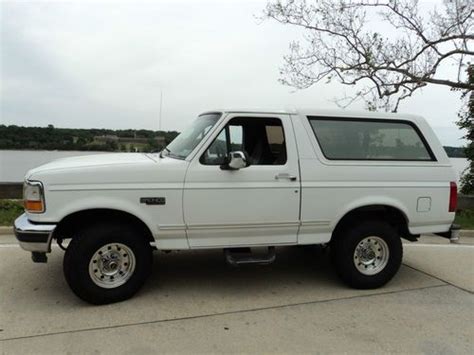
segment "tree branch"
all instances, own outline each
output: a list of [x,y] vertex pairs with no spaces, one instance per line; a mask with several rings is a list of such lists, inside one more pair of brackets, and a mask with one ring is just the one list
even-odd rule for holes
[[[474,59],[474,51],[472,47],[474,40],[474,2],[470,0],[447,1],[442,12],[434,11],[428,16],[420,16],[416,0],[389,0],[383,1],[339,0],[335,1],[325,0],[285,0],[268,3],[263,16],[283,24],[299,28],[305,33],[304,41],[294,43],[290,48],[290,54],[285,57],[285,65],[281,71],[283,83],[298,88],[307,88],[326,78],[328,82],[335,78],[343,85],[367,85],[357,92],[355,96],[365,99],[369,106],[378,105],[391,110],[397,109],[402,101],[427,84],[447,86],[457,90],[474,91],[473,83],[461,79],[460,73],[465,66]],[[376,31],[377,27],[367,20],[377,17],[397,31],[385,38]],[[448,59],[454,61],[457,67],[456,74],[451,77],[440,77],[438,73],[441,66],[445,65]]]

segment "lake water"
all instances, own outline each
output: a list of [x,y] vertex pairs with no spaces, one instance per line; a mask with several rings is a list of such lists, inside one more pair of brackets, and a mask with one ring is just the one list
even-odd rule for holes
[[27,171],[33,168],[57,159],[76,156],[96,154],[111,154],[106,152],[74,151],[49,151],[35,150],[31,151],[25,150],[0,150],[0,182],[22,182]]
[[[97,154],[110,154],[112,153],[100,152],[70,151],[29,151],[25,150],[20,151],[12,150],[0,150],[0,182],[22,182],[25,174],[30,169],[56,159],[75,156]],[[451,161],[458,175],[467,167],[467,160],[463,158],[450,158]]]

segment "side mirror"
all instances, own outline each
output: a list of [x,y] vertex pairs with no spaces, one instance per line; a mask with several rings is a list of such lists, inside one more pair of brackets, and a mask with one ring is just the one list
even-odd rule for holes
[[230,152],[228,162],[229,163],[221,165],[221,169],[226,170],[238,170],[246,167],[250,165],[249,164],[246,156],[244,152],[240,151],[236,151],[234,152]]

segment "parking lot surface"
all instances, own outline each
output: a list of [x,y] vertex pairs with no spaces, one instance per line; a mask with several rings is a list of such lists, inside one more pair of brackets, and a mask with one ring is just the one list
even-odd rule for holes
[[474,238],[466,238],[461,245],[451,245],[440,238],[424,237],[417,243],[405,244],[404,264],[394,279],[385,287],[375,290],[353,290],[343,285],[334,273],[327,254],[319,248],[278,248],[277,262],[268,266],[248,266],[235,269],[226,265],[221,251],[186,251],[167,254],[156,253],[153,273],[146,285],[134,298],[121,303],[103,306],[91,306],[76,298],[69,289],[62,275],[62,251],[55,247],[47,264],[33,264],[28,254],[15,245],[12,236],[0,236],[0,350],[1,354],[54,353],[138,353],[175,352],[197,353],[220,352],[309,352],[313,353],[346,352],[472,353],[474,346]]

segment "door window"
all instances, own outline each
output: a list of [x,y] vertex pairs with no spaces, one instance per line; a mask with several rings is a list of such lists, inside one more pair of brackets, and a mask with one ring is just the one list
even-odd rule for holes
[[249,158],[251,165],[285,165],[287,160],[287,155],[284,132],[281,120],[274,118],[233,118],[219,134],[200,159],[200,162],[205,165],[219,165],[224,164],[227,160],[229,153],[235,151],[243,151]]

